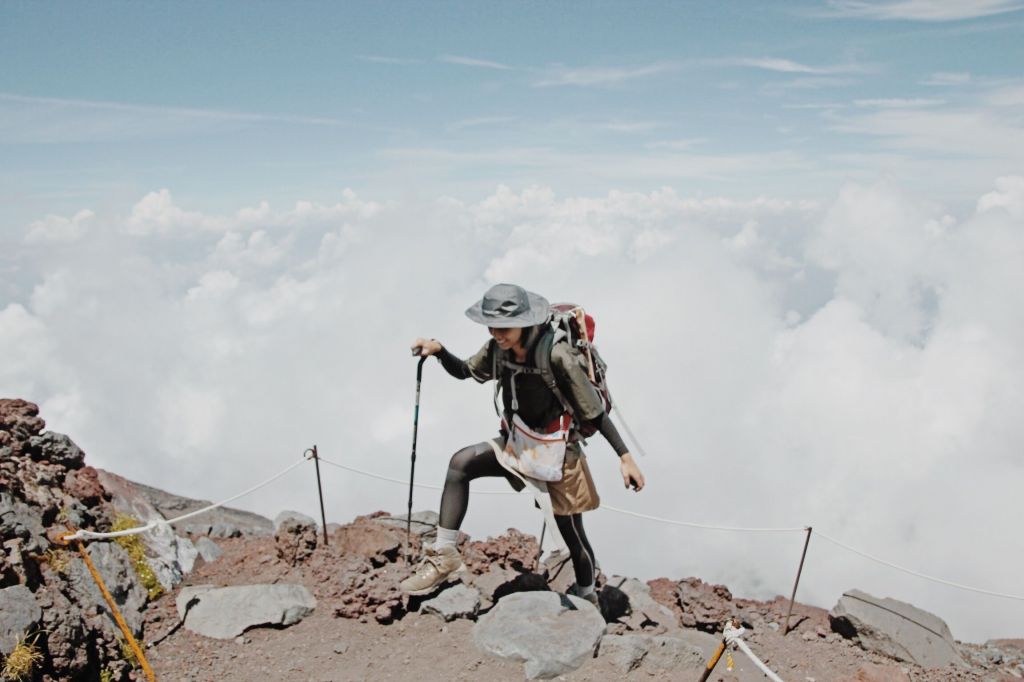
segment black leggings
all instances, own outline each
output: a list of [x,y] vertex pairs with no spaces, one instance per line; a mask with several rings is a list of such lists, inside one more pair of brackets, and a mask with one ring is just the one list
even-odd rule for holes
[[[439,527],[454,530],[460,528],[468,507],[470,481],[483,477],[503,477],[518,484],[517,479],[499,464],[489,441],[462,448],[453,455],[450,461],[441,500],[439,519]],[[556,515],[555,519],[558,529],[568,548],[573,565],[577,584],[583,586],[594,584],[595,572],[595,555],[583,528],[582,513],[568,515]]]

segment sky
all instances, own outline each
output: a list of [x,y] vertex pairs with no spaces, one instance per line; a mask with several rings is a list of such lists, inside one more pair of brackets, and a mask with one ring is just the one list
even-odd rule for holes
[[[598,320],[597,343],[609,365],[613,395],[648,455],[638,458],[649,484],[639,495],[622,490],[613,453],[599,438],[589,444],[591,467],[606,505],[664,518],[729,526],[805,527],[915,571],[995,592],[1024,595],[1017,497],[1024,481],[1024,135],[1024,2],[1016,0],[835,0],[761,3],[440,3],[0,3],[0,358],[0,395],[36,401],[50,428],[72,435],[95,465],[187,496],[221,500],[287,467],[314,443],[325,458],[400,481],[408,478],[416,368],[407,348],[417,336],[435,337],[466,357],[487,339],[462,313],[492,283],[513,281],[553,299],[582,302]],[[683,528],[600,510],[587,515],[587,529],[605,571],[649,578],[698,576],[758,599],[790,593],[803,533],[748,534]],[[1024,636],[1022,602],[960,590],[902,574],[813,536],[798,598],[828,609],[851,587],[913,603],[943,616],[960,640]],[[489,387],[454,381],[430,361],[422,383],[417,480],[439,485],[450,453],[495,432]],[[328,518],[341,521],[375,510],[405,511],[406,488],[327,466],[323,473]],[[521,497],[476,495],[464,529],[479,537],[513,526],[539,533],[540,519]],[[237,504],[272,517],[283,508],[318,514],[312,473],[306,466]],[[416,509],[437,507],[437,492],[417,491]]]

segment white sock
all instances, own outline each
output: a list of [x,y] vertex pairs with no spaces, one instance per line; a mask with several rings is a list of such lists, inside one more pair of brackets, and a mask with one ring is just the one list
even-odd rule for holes
[[434,543],[434,549],[437,550],[448,547],[455,547],[457,543],[459,533],[459,529],[448,529],[438,526],[436,534],[436,539]]
[[584,597],[595,592],[595,586],[596,585],[592,584],[587,586],[578,586],[578,596]]

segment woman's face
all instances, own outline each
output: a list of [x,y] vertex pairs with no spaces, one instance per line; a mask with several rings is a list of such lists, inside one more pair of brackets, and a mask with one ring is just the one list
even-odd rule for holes
[[499,348],[503,350],[508,350],[514,347],[522,340],[523,328],[500,328],[488,327],[490,333],[495,340]]

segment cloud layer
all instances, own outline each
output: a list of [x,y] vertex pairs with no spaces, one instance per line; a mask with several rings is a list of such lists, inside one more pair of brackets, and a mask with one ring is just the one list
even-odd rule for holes
[[[325,458],[400,479],[407,477],[415,368],[406,348],[416,336],[436,336],[462,356],[480,347],[486,335],[461,313],[490,283],[513,280],[553,298],[583,302],[598,319],[598,338],[616,397],[650,455],[640,461],[650,485],[640,496],[622,492],[613,455],[604,443],[591,443],[591,463],[606,504],[669,518],[734,525],[812,526],[868,552],[952,580],[1012,593],[1024,552],[1009,508],[1021,485],[1024,392],[1023,178],[996,179],[972,212],[958,216],[887,184],[847,186],[827,203],[685,197],[673,191],[562,197],[543,187],[499,190],[475,204],[448,198],[375,202],[345,191],[334,204],[299,203],[283,211],[264,204],[214,216],[179,205],[167,189],[151,192],[117,215],[92,206],[68,217],[48,216],[26,226],[11,297],[0,305],[0,394],[39,401],[51,427],[77,438],[93,463],[172,491],[209,499],[223,498],[283,468],[316,442]],[[650,577],[695,575],[728,584],[740,594],[769,597],[789,590],[802,542],[800,534],[756,536],[685,530],[600,511],[588,516],[588,529],[606,570]],[[828,608],[851,586],[913,602],[947,617],[959,639],[1020,635],[1024,628],[1018,605],[933,585],[883,568],[813,540],[800,598]],[[440,483],[449,453],[495,431],[489,387],[452,381],[431,361],[424,376],[417,471],[421,482]],[[404,488],[327,470],[328,516],[340,521],[376,509],[403,510]],[[465,529],[474,534],[496,533],[511,525],[538,532],[539,520],[522,498],[476,496]],[[301,470],[243,504],[271,516],[283,507],[315,512],[312,472]],[[434,507],[437,494],[420,491],[416,507]]]

